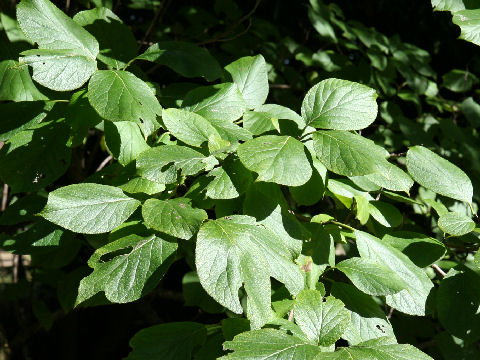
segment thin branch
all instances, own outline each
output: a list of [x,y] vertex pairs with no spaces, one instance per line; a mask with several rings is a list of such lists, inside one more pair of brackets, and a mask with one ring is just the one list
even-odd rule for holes
[[66,0],[65,7],[65,13],[68,13],[70,8],[70,0]]
[[293,321],[294,313],[293,309],[291,310],[290,311],[288,317],[288,321]]
[[442,278],[446,276],[447,274],[436,264],[432,264],[431,267],[440,275],[441,275]]
[[168,7],[170,6],[171,0],[166,0],[161,3],[157,9],[151,23],[150,24],[144,36],[141,41],[141,44],[147,43],[147,41],[153,30],[155,26],[161,23],[164,15]]
[[262,0],[256,0],[255,4],[251,11],[237,21],[237,22],[224,32],[211,39],[198,43],[196,44],[199,45],[204,45],[209,44],[220,41],[224,41],[223,39],[233,32],[238,26],[246,20],[248,19],[254,14]]
[[104,168],[113,158],[110,154],[109,156],[107,156],[97,168],[95,172],[98,172]]
[[6,208],[7,207],[7,203],[9,187],[7,184],[4,184],[3,188],[3,192],[1,206],[0,210],[3,212]]

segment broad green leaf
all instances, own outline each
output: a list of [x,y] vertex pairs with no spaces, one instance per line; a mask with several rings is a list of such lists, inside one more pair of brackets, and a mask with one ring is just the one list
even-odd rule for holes
[[275,130],[280,133],[285,134],[288,132],[289,135],[296,136],[300,135],[301,132],[305,126],[305,122],[303,118],[294,111],[286,107],[275,104],[265,104],[257,107],[252,111],[246,111],[243,120],[243,126],[254,135],[259,135],[272,130]]
[[45,206],[46,202],[46,198],[42,196],[35,194],[30,194],[20,198],[14,202],[9,204],[7,202],[7,207],[0,216],[0,225],[13,225],[36,220],[36,214]]
[[203,142],[208,141],[209,137],[212,135],[220,138],[220,135],[215,128],[211,125],[209,121],[196,113],[179,109],[171,108],[162,111],[162,118],[163,122],[172,135],[183,142],[189,145],[199,147]]
[[410,175],[421,185],[441,195],[449,197],[466,202],[471,203],[473,194],[473,189],[472,184],[469,178],[463,171],[453,164],[426,148],[421,146],[414,146],[409,149],[407,153],[407,168]]
[[0,104],[0,112],[2,115],[2,120],[0,123],[0,141],[7,141],[16,134],[24,130],[37,127],[37,126],[47,115],[47,110],[51,107],[43,102],[37,101],[39,102],[20,102],[18,103],[8,102]]
[[318,202],[323,196],[325,191],[327,180],[327,170],[319,160],[315,156],[312,159],[312,175],[310,179],[304,184],[300,186],[296,187],[290,187],[289,189],[290,193],[297,203],[301,205],[312,205]]
[[266,135],[248,141],[240,145],[238,149],[238,155],[245,167],[260,174],[256,181],[274,182],[283,185],[294,186],[299,186],[305,184],[310,178],[312,174],[312,169],[307,157],[303,144],[299,141],[289,136],[284,136]]
[[289,335],[279,330],[271,329],[263,329],[245,332],[238,335],[232,340],[224,343],[224,347],[229,350],[234,351],[219,359],[230,360],[256,360],[264,359],[287,360],[312,360],[315,356],[321,352],[321,348],[307,343],[301,339],[297,337]]
[[152,233],[146,233],[141,235],[131,234],[114,241],[96,250],[89,260],[88,264],[94,270],[91,274],[81,280],[75,305],[77,305],[89,299],[102,290],[108,300],[117,303],[124,303],[137,300],[143,295],[154,288],[165,273],[173,260],[178,244],[170,239],[161,237]]
[[475,272],[465,267],[457,267],[449,271],[446,277],[441,280],[436,297],[439,321],[445,328],[448,332],[458,338],[463,339],[471,343],[478,341],[480,337],[480,276]]
[[475,9],[473,10],[462,10],[455,13],[454,14],[452,19],[453,23],[459,26],[461,30],[460,38],[473,43],[480,46],[480,9]]
[[[479,82],[479,79],[473,74],[469,72],[461,70],[454,69],[442,76],[443,82],[443,86],[452,91],[455,92],[463,93],[468,91],[475,85]],[[479,24],[480,26],[480,19]]]
[[72,18],[76,23],[83,27],[96,38],[100,46],[100,52],[97,56],[98,59],[107,65],[115,69],[119,69],[124,66],[129,61],[137,55],[137,43],[132,33],[128,27],[124,25],[120,18],[109,9],[105,7],[98,7],[93,9],[79,12]]
[[98,127],[103,120],[90,104],[88,100],[86,88],[74,93],[70,99],[66,113],[66,121],[69,125],[71,127],[70,132],[69,146],[73,148],[85,144],[91,128]]
[[[182,290],[183,296],[185,300],[185,306],[195,306],[199,307],[204,311],[212,314],[225,312],[225,308],[212,299],[205,291],[201,285],[198,276],[195,272],[187,272],[182,279]],[[245,329],[248,330],[249,326]],[[241,319],[247,321],[246,319]]]
[[206,196],[212,199],[233,199],[238,197],[245,192],[252,181],[252,176],[251,172],[247,170],[239,160],[229,157],[223,162],[222,166],[214,169],[207,174],[207,177],[213,177],[212,181],[207,185]]
[[474,101],[473,97],[469,97],[462,102],[460,108],[462,112],[472,126],[475,127],[480,126],[480,104]]
[[314,360],[370,360],[374,359],[389,360],[433,360],[432,358],[413,346],[408,344],[399,344],[388,342],[384,343],[381,337],[361,343],[351,347],[343,347],[332,353],[323,353],[318,355]]
[[210,118],[209,121],[211,125],[215,128],[220,135],[221,138],[226,140],[232,143],[236,142],[240,140],[242,141],[246,141],[252,138],[252,134],[247,130],[237,125],[232,122],[227,120]]
[[329,131],[316,131],[313,135],[313,142],[315,151],[320,161],[331,171],[338,174],[348,176],[360,176],[380,172],[388,163],[385,158],[386,154],[382,153],[382,149],[371,141],[359,135],[353,134],[349,132],[336,130]]
[[347,276],[358,289],[369,295],[381,296],[394,294],[409,287],[398,274],[389,268],[370,259],[366,258],[359,258],[355,257],[340,262],[335,266]]
[[27,67],[20,66],[19,63],[13,60],[7,60],[0,62],[0,100],[25,101],[47,100],[48,98],[38,90],[32,81]]
[[117,186],[125,192],[133,194],[138,193],[143,193],[148,195],[152,195],[157,194],[165,190],[165,185],[157,183],[153,181],[140,177],[136,177],[129,180],[125,183]]
[[388,203],[383,202],[379,201],[371,201],[368,206],[369,206],[369,211],[371,216],[377,221],[384,226],[389,227],[396,227],[400,225],[403,221],[403,217],[399,210],[395,206]]
[[[0,178],[11,187],[13,193],[32,191],[39,190],[52,183],[65,173],[70,165],[71,149],[66,146],[68,139],[68,128],[64,122],[53,122],[46,123],[42,126],[34,130],[27,130],[16,133],[0,150]],[[28,126],[40,121],[44,115],[40,114],[26,124],[22,124],[22,127],[28,128]],[[11,120],[23,121],[24,114],[19,113],[17,119],[13,118]],[[8,120],[6,126],[12,124]],[[31,102],[29,106],[34,107]],[[17,107],[21,109],[23,106]]]
[[365,225],[367,222],[370,216],[369,202],[366,196],[355,195],[354,197],[355,201],[355,207],[356,217],[360,222],[360,224]]
[[104,119],[114,121],[130,121],[137,122],[141,128],[145,136],[148,136],[159,127],[156,117],[161,114],[162,109],[152,90],[147,84],[130,72],[126,71],[103,70],[95,72],[90,81],[88,87],[88,98],[92,106]]
[[425,235],[417,233],[404,231],[399,231],[384,235],[382,239],[383,242],[401,251],[406,255],[407,255],[412,262],[419,267],[426,267],[439,260],[445,255],[447,249],[443,243],[435,239]]
[[261,54],[256,56],[251,56],[243,57],[231,63],[225,67],[225,70],[230,73],[234,82],[242,94],[248,108],[251,109],[258,107],[264,103],[268,95],[269,90],[267,66],[265,60]]
[[358,130],[368,127],[376,118],[378,109],[375,90],[361,84],[349,81],[331,78],[321,81],[310,89],[303,100],[301,113],[307,125],[324,129],[349,130]]
[[323,302],[320,292],[313,290],[303,290],[297,296],[295,300],[294,311],[295,320],[301,329],[309,339],[322,346],[329,346],[335,343],[342,335],[350,323],[350,313],[344,308],[344,304],[340,301],[330,296]]
[[432,6],[433,7],[435,11],[449,11],[453,13],[458,12],[456,11],[464,10],[469,7],[470,4],[477,2],[477,0],[431,0]]
[[370,296],[363,293],[351,285],[340,282],[335,282],[331,289],[331,294],[342,301],[350,312],[350,324],[342,336],[351,345],[355,345],[364,341],[387,336],[395,338],[394,331],[384,312],[378,303]]
[[195,175],[202,171],[207,166],[206,157],[202,154],[194,150],[184,146],[172,145],[161,145],[147,150],[140,154],[136,161],[136,165],[138,174],[147,179],[162,184],[168,184],[176,182],[177,178],[177,173],[180,169],[182,176],[186,176]]
[[221,119],[225,121],[234,121],[240,118],[246,110],[246,104],[236,84],[232,83],[224,83],[222,84],[200,87],[199,87],[187,93],[182,103],[182,108],[189,111],[194,112],[208,119]]
[[475,227],[475,222],[469,217],[465,215],[459,213],[453,212],[449,212],[444,214],[439,217],[438,224],[439,228],[444,232],[451,235],[457,236],[461,236],[469,233],[473,231]]
[[136,333],[130,341],[130,345],[133,349],[125,360],[151,360],[155,359],[170,360],[183,360],[192,359],[192,353],[195,348],[201,345],[205,342],[207,335],[207,329],[203,324],[185,321],[186,322],[177,322],[165,323],[153,326],[143,329]]
[[106,122],[104,125],[106,145],[113,155],[118,159],[119,163],[125,166],[137,158],[140,153],[150,148],[143,137],[137,124],[129,121],[120,121],[116,122]]
[[232,311],[239,314],[243,312],[238,296],[238,292],[243,282],[247,297],[247,316],[251,320],[252,328],[259,328],[267,322],[271,315],[271,295],[270,276],[285,284],[291,293],[296,294],[303,288],[303,276],[293,261],[293,257],[286,246],[270,231],[263,227],[257,225],[254,218],[247,216],[230,216],[223,218],[206,222],[197,234],[196,261],[197,272],[203,287],[215,300]]
[[414,182],[411,177],[398,167],[388,162],[383,162],[379,165],[378,172],[366,175],[364,177],[382,188],[394,191],[403,191],[408,194]]
[[221,69],[215,58],[211,56],[207,50],[192,43],[177,41],[166,41],[153,44],[143,53],[136,59],[146,60],[167,66],[184,77],[192,78],[197,77],[204,77],[209,81],[215,80],[221,76]]
[[109,232],[124,222],[135,210],[140,204],[140,202],[127,196],[118,188],[110,186],[90,183],[84,183],[70,185],[57,189],[49,193],[47,204],[40,214],[44,218],[58,225],[77,233],[92,234]]
[[403,281],[407,284],[408,288],[395,294],[386,296],[386,303],[401,312],[412,315],[417,315],[421,316],[425,315],[425,309],[427,298],[433,285],[424,271],[413,263],[408,257],[398,250],[383,242],[379,239],[367,233],[356,230],[355,232],[357,247],[361,257],[369,259],[379,264],[387,267],[398,274]]
[[147,226],[156,230],[173,236],[182,239],[188,240],[197,233],[202,223],[207,217],[206,212],[202,209],[193,209],[186,198],[177,198],[168,200],[149,199],[142,205],[142,214]]
[[61,91],[73,90],[82,86],[96,70],[96,57],[99,51],[99,44],[95,38],[61,11],[54,4],[47,0],[22,0],[17,7],[17,19],[22,30],[29,39],[38,44],[39,49],[27,51],[25,58],[20,58],[20,63],[31,65],[33,69],[33,79],[43,85],[51,89]]

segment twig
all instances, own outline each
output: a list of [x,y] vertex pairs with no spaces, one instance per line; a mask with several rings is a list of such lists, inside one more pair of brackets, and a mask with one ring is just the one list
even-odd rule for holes
[[196,44],[198,45],[204,45],[220,41],[235,30],[238,26],[246,20],[248,19],[254,14],[262,0],[256,0],[255,4],[251,11],[237,21],[237,22],[224,32],[213,38],[199,43]]
[[387,319],[390,319],[392,317],[394,309],[393,307],[390,307],[389,312],[387,315]]
[[68,13],[69,12],[70,4],[70,0],[66,0],[65,7],[65,13]]
[[166,0],[161,3],[157,9],[151,23],[150,24],[144,36],[141,41],[142,44],[146,43],[149,37],[155,26],[155,25],[160,24],[166,11],[169,6],[171,2],[171,0]]
[[95,171],[96,172],[98,172],[104,168],[113,158],[110,154],[109,156],[107,156],[97,168]]
[[21,259],[21,255],[16,254],[13,256],[12,273],[12,282],[14,283],[18,283],[19,277],[19,270]]
[[3,188],[3,192],[1,205],[1,209],[0,209],[2,212],[5,211],[7,204],[8,195],[9,187],[7,184],[4,184]]
[[441,275],[442,278],[446,276],[447,274],[436,264],[432,264],[431,267],[440,275]]
[[290,311],[288,317],[288,321],[293,321],[294,313],[293,309],[291,310]]
[[271,88],[286,89],[290,89],[291,87],[291,85],[285,84],[270,84],[269,87]]

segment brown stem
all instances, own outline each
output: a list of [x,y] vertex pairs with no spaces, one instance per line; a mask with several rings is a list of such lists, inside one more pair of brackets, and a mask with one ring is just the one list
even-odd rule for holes
[[447,274],[436,264],[432,264],[431,266],[442,278],[446,276]]

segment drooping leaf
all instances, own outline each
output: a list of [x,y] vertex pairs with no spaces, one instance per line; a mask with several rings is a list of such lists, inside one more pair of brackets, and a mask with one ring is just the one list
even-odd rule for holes
[[376,118],[378,109],[375,90],[361,84],[349,81],[331,78],[321,81],[310,89],[303,100],[301,112],[306,124],[317,128],[343,130],[357,130],[365,128],[371,124]]
[[39,91],[32,81],[27,67],[20,66],[19,63],[13,60],[0,61],[0,100],[25,101],[47,100],[48,98]]
[[322,299],[320,292],[313,290],[303,290],[297,296],[295,300],[294,311],[295,320],[301,329],[309,339],[322,346],[328,346],[334,344],[342,335],[350,323],[350,313],[344,308],[344,304],[341,301],[330,296],[326,298],[325,303]]
[[269,89],[267,68],[264,57],[261,54],[256,56],[243,57],[226,66],[225,69],[232,77],[233,81],[238,87],[249,109],[253,109],[263,104],[267,97]]
[[187,240],[197,233],[202,223],[207,217],[206,212],[202,209],[193,209],[186,198],[176,198],[168,200],[149,199],[142,205],[142,214],[146,225],[154,230],[162,232],[178,238]]
[[259,135],[272,130],[275,130],[280,133],[295,136],[299,135],[305,126],[305,122],[303,118],[294,111],[286,107],[275,104],[265,104],[257,107],[252,111],[246,111],[243,120],[243,127],[255,135]]
[[151,45],[144,53],[137,57],[137,59],[146,60],[167,66],[178,73],[185,77],[191,78],[198,77],[204,77],[209,81],[213,81],[220,77],[221,73],[221,69],[215,58],[211,56],[207,50],[191,43],[179,41],[165,41]]
[[364,341],[387,336],[395,338],[394,331],[384,312],[374,298],[361,292],[353,286],[342,282],[335,282],[332,287],[331,294],[345,304],[345,308],[350,311],[350,324],[342,336],[351,345],[355,345]]
[[387,227],[396,227],[400,225],[403,221],[403,217],[399,210],[395,206],[391,204],[380,201],[371,201],[368,206],[369,206],[369,211],[371,216],[381,224]]
[[274,182],[279,184],[293,186],[299,186],[305,184],[310,178],[312,174],[312,169],[305,152],[305,148],[301,142],[289,136],[284,136],[266,135],[248,141],[240,145],[238,149],[238,155],[245,167],[259,174],[258,181]]
[[257,225],[254,218],[247,216],[231,216],[204,223],[197,234],[196,261],[197,272],[201,283],[209,295],[221,304],[237,314],[243,312],[238,296],[238,291],[243,282],[247,296],[247,315],[251,322],[253,328],[259,328],[267,322],[271,315],[270,275],[284,283],[292,294],[298,293],[303,286],[303,277],[299,270],[294,263],[291,253],[274,234],[265,228]]
[[438,221],[438,225],[443,232],[456,236],[461,236],[469,233],[474,230],[475,226],[475,222],[469,217],[463,214],[455,212],[449,212],[440,216]]
[[105,119],[113,121],[130,121],[137,122],[141,128],[143,133],[148,136],[159,127],[156,117],[161,114],[162,109],[151,88],[144,82],[133,74],[127,71],[102,70],[95,72],[88,85],[88,98],[93,108]]
[[360,258],[354,257],[340,262],[335,266],[347,276],[358,289],[369,295],[382,296],[394,294],[408,287],[402,278],[389,268],[374,261],[367,258]]
[[321,350],[320,348],[304,341],[297,337],[289,335],[279,330],[271,329],[263,329],[245,332],[238,335],[232,340],[224,343],[225,348],[234,351],[221,358],[225,360],[270,359],[269,358],[279,360],[289,360],[293,359],[304,360],[312,360]]
[[463,171],[453,164],[426,148],[421,146],[414,146],[409,149],[407,153],[407,169],[413,179],[423,186],[439,194],[469,203],[472,201],[473,191],[472,183],[469,178]]
[[240,118],[246,110],[246,104],[236,84],[232,83],[224,83],[222,84],[214,85],[195,88],[186,95],[182,103],[182,108],[189,111],[194,112],[208,119],[219,119],[231,121],[234,121]]
[[388,164],[385,158],[386,154],[382,152],[381,148],[369,140],[358,135],[349,132],[336,130],[329,131],[318,131],[313,134],[313,142],[315,151],[320,161],[331,171],[338,174],[348,176],[358,176],[370,174],[381,171],[382,168]]
[[104,125],[105,135],[105,139],[107,146],[114,156],[122,165],[126,165],[136,159],[140,153],[150,148],[143,137],[137,124],[129,121],[119,121],[117,122],[106,122]]
[[377,263],[387,267],[398,274],[403,281],[407,284],[408,288],[395,294],[386,296],[386,300],[387,304],[400,311],[412,315],[424,315],[427,298],[433,285],[430,280],[422,269],[417,267],[408,257],[398,250],[384,243],[379,239],[367,233],[356,230],[355,232],[357,247],[361,257],[369,259]]
[[118,188],[104,185],[89,183],[84,183],[80,184],[74,184],[59,188],[49,193],[47,204],[40,214],[44,218],[58,225],[77,233],[92,234],[108,232],[112,230],[124,222],[135,210],[140,204],[140,202],[127,196]]
[[396,166],[388,162],[382,162],[379,167],[379,171],[371,174],[365,175],[366,178],[382,188],[394,191],[403,191],[408,194],[414,182],[411,177],[402,170]]
[[209,137],[212,136],[221,137],[216,128],[211,125],[210,122],[201,116],[193,112],[179,109],[170,108],[162,111],[162,119],[166,127],[170,132],[174,136],[178,139],[189,145],[199,147],[203,142],[208,141]]
[[182,176],[194,175],[206,168],[207,164],[205,156],[199,152],[184,146],[172,145],[164,145],[155,147],[141,153],[137,159],[136,164],[138,174],[147,179],[162,184],[167,184],[174,183],[177,179],[177,173],[180,169]]
[[27,56],[20,59],[20,63],[31,65],[33,69],[33,79],[43,85],[53,90],[64,91],[76,89],[83,85],[96,70],[96,57],[99,51],[99,44],[95,38],[61,11],[54,4],[47,0],[22,0],[17,7],[17,19],[22,30],[28,38],[39,45],[39,50],[30,50],[23,55]]

